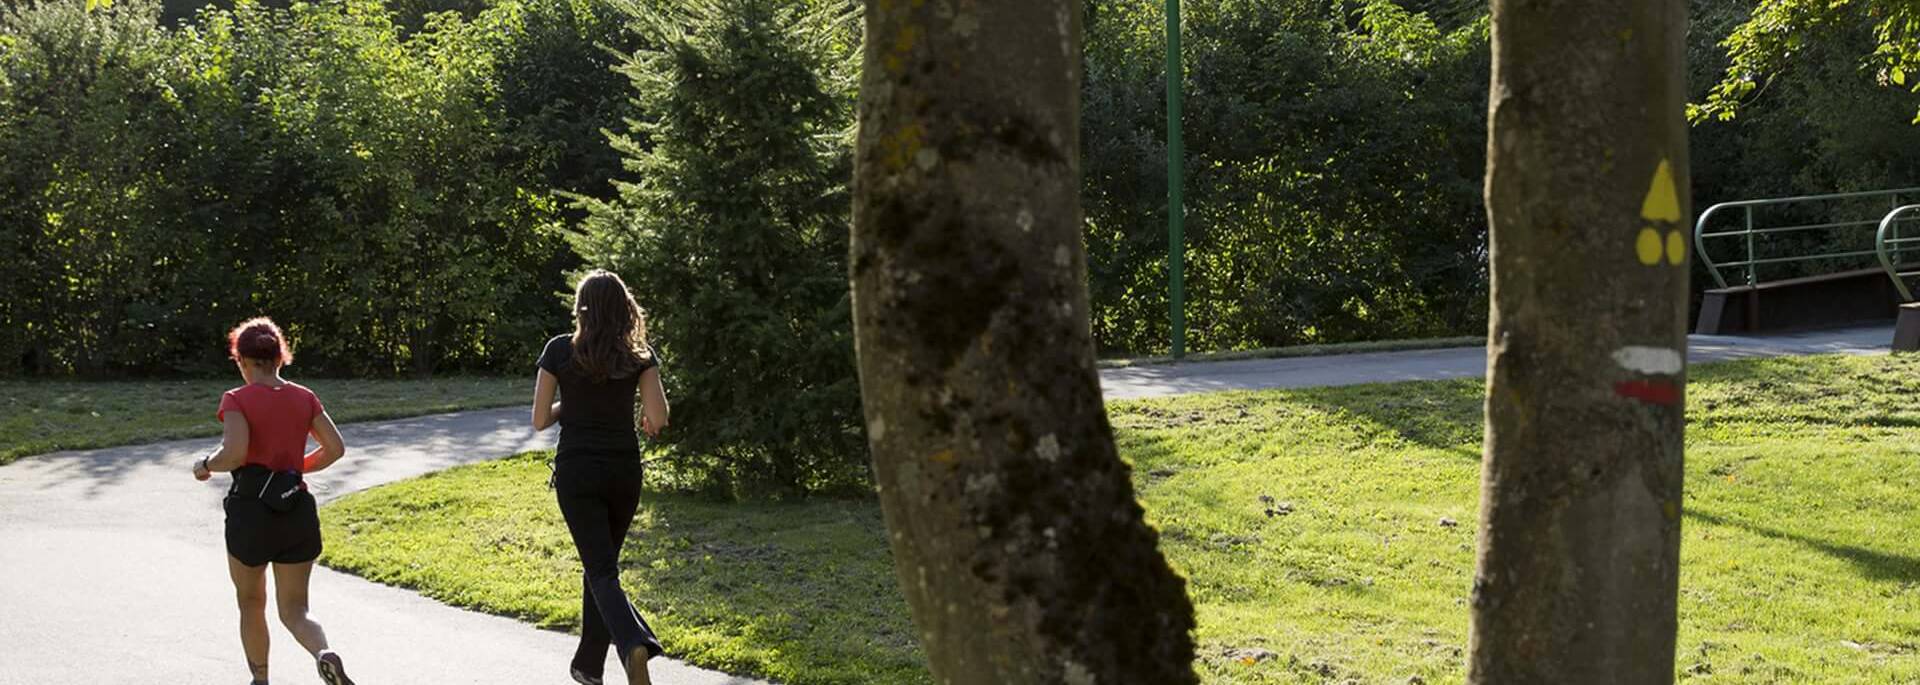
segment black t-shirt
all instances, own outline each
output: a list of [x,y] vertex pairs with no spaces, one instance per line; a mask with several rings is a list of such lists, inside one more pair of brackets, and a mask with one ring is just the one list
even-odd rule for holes
[[574,365],[571,335],[560,335],[550,340],[538,361],[538,367],[557,377],[562,407],[559,422],[561,428],[556,458],[638,459],[639,445],[635,415],[638,384],[642,372],[658,364],[658,355],[649,350],[650,355],[631,376],[594,382]]

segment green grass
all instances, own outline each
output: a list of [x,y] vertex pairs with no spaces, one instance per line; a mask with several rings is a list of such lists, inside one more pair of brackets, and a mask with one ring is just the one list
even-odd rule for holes
[[[696,496],[647,494],[623,554],[623,581],[671,651],[703,665],[735,673],[756,673],[792,683],[926,682],[906,608],[894,584],[880,513],[872,502],[836,500],[735,506]],[[352,495],[328,506],[322,518],[328,549],[322,563],[381,582],[419,589],[442,601],[514,616],[550,628],[577,628],[581,608],[579,563],[547,484],[549,454],[539,452],[450,470]]]
[[[241,384],[235,379],[106,382],[32,381],[0,381],[0,466],[27,456],[62,450],[89,449],[218,435],[221,429],[214,417],[222,393]],[[369,421],[522,404],[530,398],[530,381],[522,378],[457,377],[426,380],[374,380],[290,379],[314,389],[337,422]]]
[[1485,346],[1485,336],[1463,336],[1459,337],[1427,338],[1299,345],[1287,347],[1193,353],[1179,359],[1167,355],[1130,358],[1105,359],[1098,362],[1099,368],[1123,368],[1181,363],[1197,363],[1244,360],[1327,356],[1370,353],[1477,347]]
[[[1199,668],[1209,684],[1462,682],[1478,478],[1481,384],[1461,381],[1223,394],[1113,404],[1112,412],[1123,455],[1134,462],[1143,502],[1173,564],[1187,576],[1198,613]],[[1691,391],[1678,665],[1685,683],[1920,683],[1920,356],[1777,359],[1697,367]],[[627,549],[625,580],[672,650],[696,663],[796,684],[927,682],[887,560],[877,508],[866,501],[723,505],[681,496],[650,494]],[[577,568],[548,491],[540,454],[458,469],[346,498],[328,508],[329,565],[423,591],[441,600],[563,627],[577,623]],[[1235,648],[1268,649],[1276,658],[1247,664],[1226,655]],[[1289,514],[1268,516],[1262,495],[1292,506]]]

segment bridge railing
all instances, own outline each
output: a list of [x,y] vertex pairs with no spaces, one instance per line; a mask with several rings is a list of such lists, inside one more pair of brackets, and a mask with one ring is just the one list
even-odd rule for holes
[[[1905,279],[1920,275],[1920,269],[1902,272],[1903,261],[1900,254],[1904,250],[1920,249],[1920,237],[1901,237],[1898,223],[1916,217],[1901,217],[1920,210],[1920,203],[1897,207],[1888,213],[1879,223],[1875,241],[1877,257],[1904,302],[1909,303],[1915,302],[1915,297]],[[1902,247],[1910,244],[1914,247]]]
[[[1849,259],[1864,266],[1867,258],[1879,257],[1882,267],[1897,275],[1898,253],[1920,249],[1920,238],[1900,238],[1897,227],[1901,223],[1920,219],[1920,205],[1900,205],[1901,198],[1920,199],[1920,188],[1897,189],[1738,201],[1715,204],[1699,215],[1694,232],[1695,253],[1718,288],[1731,287],[1724,270],[1739,268],[1743,286],[1757,286],[1767,282],[1761,278],[1760,267],[1815,262],[1845,263]],[[1845,203],[1857,206],[1825,212],[1826,218],[1843,220],[1771,226],[1756,223],[1756,209],[1818,203]],[[1760,243],[1789,234],[1802,234],[1823,231],[1841,245],[1857,241],[1861,250],[1849,245],[1834,250],[1805,251],[1804,241],[1783,255],[1763,256]],[[1740,228],[1708,230],[1713,218],[1738,213]],[[1857,205],[1883,197],[1892,212],[1879,218],[1852,218],[1873,216],[1884,210],[1862,210]],[[1909,301],[1913,301],[1899,275],[1892,276]],[[1872,249],[1864,249],[1867,239],[1876,226]],[[1715,259],[1715,248],[1720,249],[1721,259]],[[1729,248],[1738,252],[1728,255]]]

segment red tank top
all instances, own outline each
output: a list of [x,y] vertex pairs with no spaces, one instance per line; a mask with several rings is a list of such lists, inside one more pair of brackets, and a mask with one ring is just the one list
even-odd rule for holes
[[305,387],[292,383],[285,383],[277,388],[253,383],[224,393],[216,416],[224,423],[228,410],[242,413],[249,429],[249,439],[245,463],[265,466],[277,471],[303,472],[307,441],[313,420],[325,411],[315,394]]

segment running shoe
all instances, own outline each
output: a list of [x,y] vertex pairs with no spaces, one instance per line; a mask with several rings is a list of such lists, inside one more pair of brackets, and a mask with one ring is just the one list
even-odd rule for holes
[[317,667],[321,680],[328,685],[354,685],[353,681],[346,675],[342,661],[337,653],[328,650],[320,652],[317,661]]

